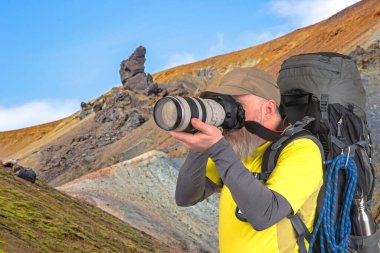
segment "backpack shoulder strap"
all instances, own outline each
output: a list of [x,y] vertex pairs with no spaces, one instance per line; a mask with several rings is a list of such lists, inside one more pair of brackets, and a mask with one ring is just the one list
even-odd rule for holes
[[[266,181],[274,169],[277,163],[279,157],[282,151],[288,144],[297,139],[306,138],[310,139],[315,142],[318,146],[320,150],[323,161],[324,159],[324,153],[322,145],[318,139],[310,132],[304,128],[315,119],[307,116],[302,119],[302,120],[297,122],[291,127],[286,130],[279,139],[275,141],[268,147],[263,156],[261,168],[261,173],[254,173],[258,179]],[[304,240],[310,241],[311,235],[309,231],[304,223],[297,213],[288,217],[290,220],[295,231],[297,235],[297,242],[299,246],[301,253],[307,253],[307,252]]]
[[318,139],[310,132],[305,128],[308,124],[314,120],[314,118],[306,116],[302,120],[297,122],[292,126],[286,130],[284,132],[279,139],[271,143],[264,153],[261,166],[261,173],[253,173],[258,179],[266,181],[274,169],[277,163],[277,161],[282,151],[288,144],[297,139],[306,138],[310,139],[316,143],[321,151],[321,154],[324,160],[324,154],[322,145]]
[[306,247],[304,239],[305,239],[309,242],[311,241],[312,235],[309,231],[305,224],[297,213],[296,215],[293,215],[286,217],[289,218],[291,223],[292,223],[293,228],[295,231],[297,235],[297,242],[299,246],[299,249],[301,253],[307,253]]

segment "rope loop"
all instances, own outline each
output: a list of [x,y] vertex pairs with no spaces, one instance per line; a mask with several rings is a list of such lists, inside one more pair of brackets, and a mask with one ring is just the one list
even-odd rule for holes
[[[348,252],[349,236],[351,232],[351,226],[350,213],[351,205],[356,187],[357,181],[357,167],[349,152],[347,154],[343,153],[331,160],[325,162],[326,165],[330,165],[328,170],[328,174],[326,184],[326,191],[320,215],[319,216],[313,232],[312,238],[309,245],[309,251],[311,253],[319,230],[320,247],[322,253],[329,252],[335,253]],[[338,180],[339,170],[343,170],[345,173],[345,183],[343,191],[343,206],[339,207],[336,206],[338,195]],[[334,215],[338,211],[337,220],[335,220]]]

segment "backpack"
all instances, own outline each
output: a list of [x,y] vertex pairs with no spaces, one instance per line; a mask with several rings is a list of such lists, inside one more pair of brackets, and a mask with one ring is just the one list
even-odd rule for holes
[[302,253],[308,252],[305,246],[304,238],[310,243],[309,249],[313,252],[344,252],[357,250],[361,252],[378,252],[379,229],[375,232],[377,226],[367,210],[366,217],[371,227],[371,236],[349,236],[359,221],[352,218],[356,210],[352,205],[354,196],[365,200],[365,206],[361,208],[366,211],[370,206],[374,191],[375,175],[374,167],[371,162],[372,148],[371,138],[367,123],[365,110],[366,106],[366,96],[357,67],[353,60],[348,56],[336,53],[323,52],[305,54],[293,56],[283,62],[279,74],[278,79],[281,95],[280,111],[292,125],[277,140],[272,142],[264,154],[262,167],[261,178],[266,180],[275,167],[279,156],[288,143],[300,138],[308,138],[312,140],[319,146],[324,161],[324,181],[318,197],[314,231],[312,236],[301,219],[297,214],[289,218],[297,234],[299,247]]

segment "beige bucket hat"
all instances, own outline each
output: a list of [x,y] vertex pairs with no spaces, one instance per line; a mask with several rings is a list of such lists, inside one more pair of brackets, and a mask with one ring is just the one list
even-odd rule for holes
[[269,100],[274,100],[278,107],[281,100],[280,91],[278,86],[274,78],[265,72],[256,68],[250,67],[246,68],[238,68],[231,71],[226,74],[222,79],[218,87],[213,88],[203,92],[200,95],[201,98],[206,98],[215,93],[229,95],[245,95],[252,94],[263,98]]

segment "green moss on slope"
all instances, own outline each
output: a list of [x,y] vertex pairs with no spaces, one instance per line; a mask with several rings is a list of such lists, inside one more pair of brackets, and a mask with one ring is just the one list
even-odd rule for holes
[[135,229],[116,218],[99,209],[65,195],[38,180],[33,184],[15,176],[0,166],[0,252],[77,252],[169,252],[169,248],[159,243],[148,235]]

